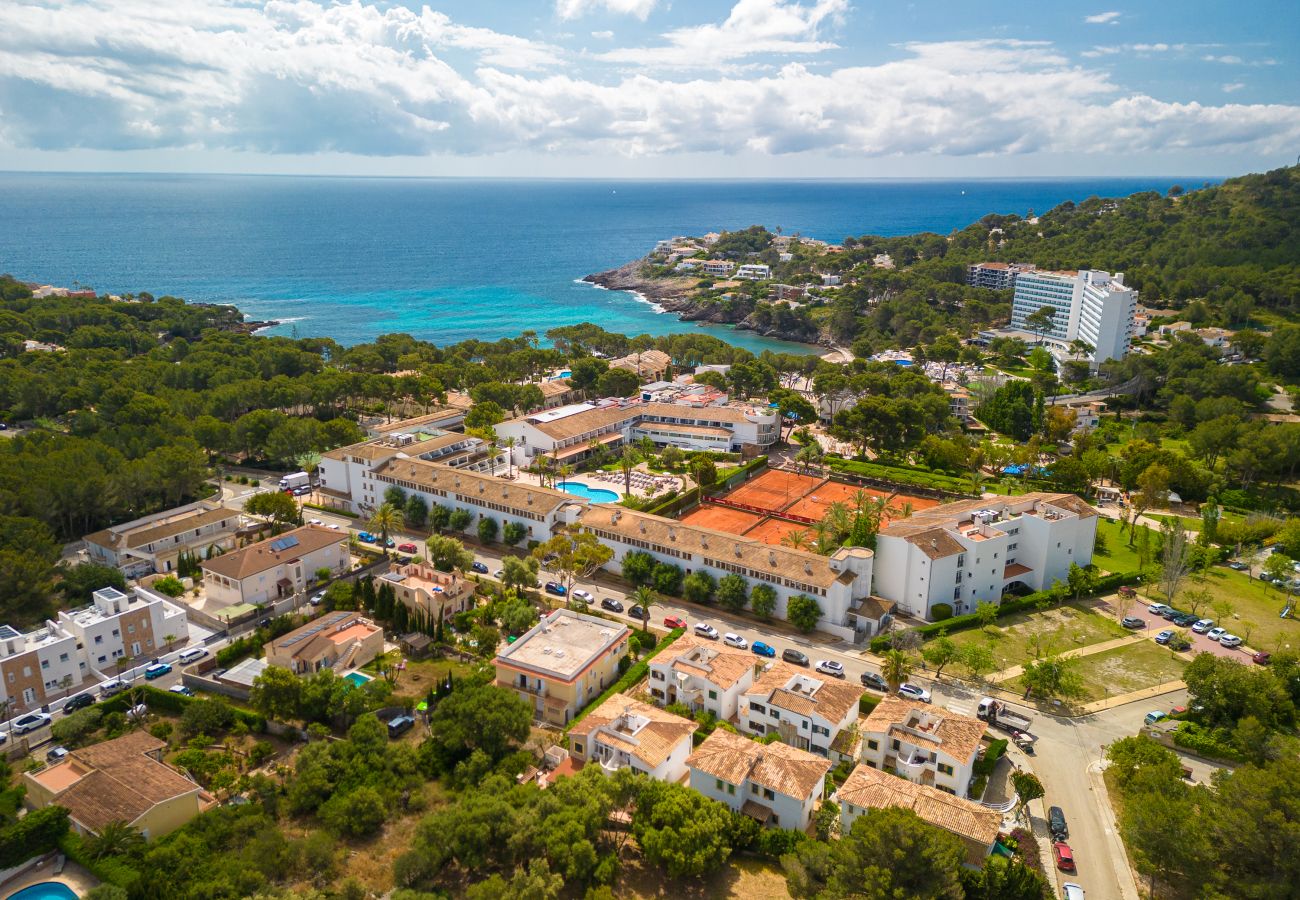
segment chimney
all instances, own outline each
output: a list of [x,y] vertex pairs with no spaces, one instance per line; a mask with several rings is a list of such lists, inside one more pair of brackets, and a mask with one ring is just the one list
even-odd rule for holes
[[741,544],[737,543],[734,546],[734,553],[737,558],[741,557],[742,553],[742,548]]
[[676,529],[672,527],[669,527],[668,534],[670,541],[676,541],[677,537]]
[[700,539],[701,543],[703,549],[708,549],[708,541],[707,536],[701,535]]
[[812,573],[812,568],[810,562],[805,561],[804,569],[806,574],[811,575]]
[[646,525],[644,520],[639,521],[639,529],[642,534],[646,534]]
[[775,552],[769,549],[769,564],[775,567],[776,563],[776,559]]

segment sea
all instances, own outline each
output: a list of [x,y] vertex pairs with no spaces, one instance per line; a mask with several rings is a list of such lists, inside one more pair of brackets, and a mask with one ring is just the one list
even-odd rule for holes
[[443,346],[467,339],[493,340],[589,321],[613,332],[656,335],[701,330],[752,351],[811,352],[816,348],[765,338],[726,326],[687,324],[631,293],[603,290],[580,279],[646,254],[659,239],[758,225],[833,242],[867,234],[947,233],[991,213],[1039,214],[1062,202],[1217,182],[1203,177],[910,180],[696,181],[355,178],[206,175],[0,173],[0,270],[25,280],[64,286],[89,286],[102,293],[146,292],[237,305],[250,319],[278,321],[267,333],[298,336],[328,336],[347,346],[401,331]]

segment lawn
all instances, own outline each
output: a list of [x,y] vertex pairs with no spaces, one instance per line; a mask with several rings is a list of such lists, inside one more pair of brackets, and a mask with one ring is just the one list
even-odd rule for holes
[[1088,702],[1128,693],[1156,685],[1180,679],[1190,654],[1178,654],[1151,641],[1142,641],[1137,643],[1081,657],[1076,664],[1077,670],[1083,679],[1086,695],[1082,700]]
[[[1094,552],[1093,563],[1101,569],[1110,572],[1139,572],[1139,561],[1136,547],[1129,547],[1130,532],[1127,528],[1122,531],[1118,522],[1103,517],[1098,519],[1098,533],[1104,542],[1105,550],[1101,552]],[[1158,544],[1158,539],[1153,532],[1152,539],[1153,550]]]
[[[395,696],[423,699],[430,687],[436,684],[438,680],[446,677],[449,672],[454,680],[462,680],[475,671],[476,666],[454,658],[444,658],[433,660],[407,660],[406,669],[400,673],[394,692]],[[369,674],[377,675],[377,665],[372,663],[362,668]]]
[[954,634],[950,638],[960,646],[983,643],[991,649],[999,670],[1023,664],[1034,656],[1036,652],[1062,652],[1124,636],[1128,633],[1118,622],[1092,610],[1088,605],[1070,603],[1047,610],[1014,614],[1000,619],[986,631],[973,629]]
[[[1207,574],[1202,586],[1190,579],[1185,580],[1178,597],[1184,592],[1201,589],[1208,591],[1213,599],[1205,615],[1220,620],[1220,624],[1241,637],[1252,647],[1274,651],[1291,647],[1300,647],[1300,620],[1293,618],[1282,619],[1279,615],[1286,602],[1283,592],[1256,579],[1249,578],[1246,573],[1238,572],[1222,567],[1214,567]],[[1226,602],[1232,605],[1232,612],[1226,618],[1212,608],[1216,602]],[[1156,586],[1151,587],[1151,596],[1163,600],[1163,596]]]

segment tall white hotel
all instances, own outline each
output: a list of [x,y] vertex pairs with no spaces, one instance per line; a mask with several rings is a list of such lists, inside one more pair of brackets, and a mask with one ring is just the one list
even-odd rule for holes
[[1048,271],[1021,272],[1016,278],[1011,321],[1011,328],[1027,331],[1026,319],[1041,308],[1048,307],[1055,311],[1051,327],[1042,336],[1068,353],[1068,344],[1077,339],[1085,342],[1095,348],[1089,358],[1095,364],[1111,358],[1122,358],[1127,354],[1134,325],[1138,291],[1123,284],[1123,273],[1110,273],[1092,270],[1058,272]]

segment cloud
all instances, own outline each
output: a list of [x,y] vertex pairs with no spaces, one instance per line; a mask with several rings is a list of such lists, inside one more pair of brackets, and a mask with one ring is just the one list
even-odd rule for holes
[[566,20],[577,18],[590,12],[603,10],[610,13],[634,16],[642,21],[646,20],[657,4],[658,0],[556,0],[556,12],[559,17]]
[[848,9],[848,0],[818,0],[808,7],[789,0],[738,0],[724,22],[675,29],[665,34],[666,44],[652,47],[615,49],[600,55],[601,60],[662,68],[708,68],[746,57],[764,54],[814,54],[837,48],[836,44],[819,39],[819,32],[824,23],[838,21]]
[[1117,11],[1109,11],[1102,13],[1086,16],[1084,22],[1090,24],[1109,24],[1114,25],[1118,23],[1121,13]]
[[[1300,108],[1294,105],[1174,103],[1126,90],[1102,69],[1075,64],[1049,41],[912,42],[893,49],[897,58],[880,64],[808,67],[791,60],[822,41],[818,29],[842,10],[842,3],[738,3],[730,16],[722,59],[740,59],[743,49],[729,42],[739,33],[768,46],[795,45],[776,66],[757,71],[679,70],[661,76],[651,64],[626,72],[622,61],[604,64],[538,41],[458,24],[439,12],[323,0],[267,0],[218,6],[205,0],[70,0],[57,9],[14,0],[0,6],[0,144],[22,150],[157,149],[284,154],[348,153],[375,156],[453,154],[474,157],[501,153],[603,154],[636,157],[697,153],[778,155],[808,151],[854,159],[918,154],[995,155],[1090,152],[1147,156],[1181,149],[1273,153],[1300,142]],[[1081,123],[1104,128],[1105,141],[1082,140]],[[668,49],[699,46],[684,38]]]
[[1234,82],[1232,83],[1227,83],[1222,85],[1223,92],[1228,93],[1233,93],[1246,87],[1245,83],[1239,82]]
[[614,32],[609,30],[605,30],[601,31],[595,31],[591,32],[591,36],[596,39],[603,40],[611,40],[614,36]]

